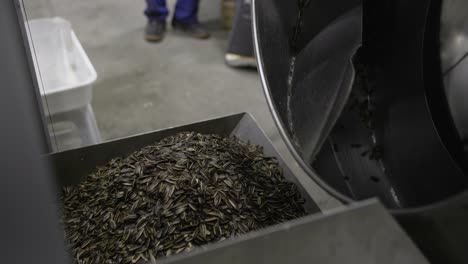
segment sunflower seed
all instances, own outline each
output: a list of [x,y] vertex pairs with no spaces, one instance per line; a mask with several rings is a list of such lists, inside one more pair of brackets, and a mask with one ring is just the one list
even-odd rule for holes
[[145,261],[156,262],[157,258],[186,251],[205,243],[223,240],[229,237],[293,219],[305,215],[302,199],[295,185],[286,181],[275,159],[264,156],[262,148],[241,141],[235,137],[225,138],[215,135],[205,135],[194,133],[179,133],[136,151],[127,157],[113,159],[107,164],[97,169],[83,182],[76,186],[63,187],[65,238],[72,248],[75,263],[137,263]]

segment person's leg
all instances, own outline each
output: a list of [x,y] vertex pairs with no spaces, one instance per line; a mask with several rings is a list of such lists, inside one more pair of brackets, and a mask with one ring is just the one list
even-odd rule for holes
[[145,10],[145,14],[148,18],[148,22],[145,29],[145,39],[149,41],[159,41],[163,39],[166,28],[166,19],[169,12],[166,5],[166,0],[146,0],[147,4],[147,8]]
[[198,22],[197,16],[199,0],[178,0],[176,6],[173,19],[172,21],[172,25],[174,29],[179,30],[193,37],[203,39],[207,38],[211,35],[207,31],[202,28]]
[[198,10],[199,0],[178,0],[175,9],[174,16],[177,21],[188,24],[193,24],[198,22],[197,19],[197,14]]
[[165,21],[169,13],[169,11],[166,5],[166,0],[146,0],[147,4],[147,6],[144,12],[150,22],[151,21],[157,20],[160,21]]

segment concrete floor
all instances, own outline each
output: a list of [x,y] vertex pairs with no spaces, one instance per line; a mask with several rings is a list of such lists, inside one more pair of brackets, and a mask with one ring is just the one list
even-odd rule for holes
[[327,195],[311,181],[293,160],[282,141],[274,124],[265,100],[258,75],[256,71],[230,69],[224,65],[223,58],[227,44],[228,32],[221,30],[219,20],[220,0],[201,1],[200,20],[206,24],[213,34],[209,40],[195,40],[169,32],[163,42],[155,44],[144,42],[143,37],[143,29],[145,21],[142,11],[145,5],[144,1],[112,0],[93,1],[89,0],[27,0],[24,5],[29,19],[41,17],[60,16],[70,21],[72,26],[98,73],[98,81],[94,84],[93,99],[93,106],[100,131],[104,140],[109,140],[168,127],[239,112],[250,112],[262,127],[322,209],[329,209],[339,206],[338,202]]

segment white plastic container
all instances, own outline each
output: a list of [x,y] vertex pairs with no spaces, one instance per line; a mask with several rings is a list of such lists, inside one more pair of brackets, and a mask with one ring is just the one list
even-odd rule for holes
[[88,57],[82,47],[69,22],[64,19],[58,17],[30,20],[26,26],[29,33],[30,46],[45,113],[50,119],[49,129],[55,151],[68,149],[100,143],[101,139],[91,104],[92,98],[92,84],[97,80],[97,74]]
[[66,112],[85,107],[92,102],[92,84],[97,80],[97,74],[87,55],[84,51],[69,22],[61,18],[57,17],[55,18],[36,19],[28,22],[31,37],[33,45],[31,45],[32,55],[37,58],[35,65],[38,80],[43,100],[48,109],[46,109],[47,115],[53,115]]

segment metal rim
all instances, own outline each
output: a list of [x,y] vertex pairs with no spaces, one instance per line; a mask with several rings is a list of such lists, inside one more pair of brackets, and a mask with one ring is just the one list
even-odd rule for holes
[[258,38],[258,33],[257,29],[258,25],[256,7],[257,0],[252,0],[252,19],[254,47],[255,54],[257,58],[257,67],[259,71],[261,81],[263,90],[270,112],[284,142],[295,160],[306,173],[322,188],[328,193],[334,197],[345,203],[351,203],[355,201],[347,197],[336,191],[317,176],[315,172],[308,167],[301,158],[298,152],[297,152],[289,138],[285,128],[278,115],[269,90],[268,89],[268,82],[264,73],[264,67],[260,47],[260,41]]
[[[268,81],[264,71],[262,52],[260,48],[260,44],[261,40],[258,37],[258,29],[257,4],[257,0],[252,0],[252,20],[253,32],[254,48],[262,86],[270,112],[283,140],[292,155],[301,168],[310,176],[310,178],[329,194],[335,198],[346,204],[354,203],[356,200],[350,198],[338,192],[333,188],[322,180],[317,174],[317,173],[307,166],[302,159],[289,138],[286,128],[280,119],[277,113],[276,107],[273,102],[271,93],[268,88]],[[432,210],[436,210],[443,207],[454,203],[468,196],[468,191],[458,193],[437,202],[431,204],[409,208],[402,209],[396,208],[389,208],[388,210],[393,214],[397,216],[403,216]]]

